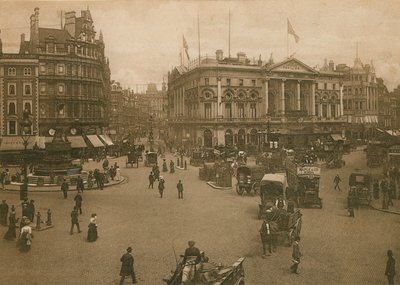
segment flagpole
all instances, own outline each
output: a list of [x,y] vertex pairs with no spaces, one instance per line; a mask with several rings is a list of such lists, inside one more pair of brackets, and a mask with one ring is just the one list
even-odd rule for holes
[[229,59],[231,56],[230,49],[231,35],[230,31],[231,21],[230,8],[229,10],[229,38],[228,49]]
[[199,10],[198,12],[198,16],[197,14],[198,18],[197,16],[198,24],[198,54],[199,52],[198,56],[199,64],[200,66],[200,59],[201,55],[200,48],[200,32],[199,17]]
[[[289,58],[289,36],[288,27],[287,28],[287,58]],[[288,23],[290,22],[287,22],[287,27],[288,25]],[[286,20],[288,21],[290,20]]]

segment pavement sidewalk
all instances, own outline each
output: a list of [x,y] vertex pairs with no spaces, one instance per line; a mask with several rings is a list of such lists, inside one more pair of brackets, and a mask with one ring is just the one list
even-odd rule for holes
[[382,209],[383,200],[383,196],[381,193],[379,199],[375,199],[373,198],[370,205],[373,209],[384,212],[394,214],[400,215],[400,200],[398,199],[392,199],[393,205],[394,206],[389,206],[388,209]]

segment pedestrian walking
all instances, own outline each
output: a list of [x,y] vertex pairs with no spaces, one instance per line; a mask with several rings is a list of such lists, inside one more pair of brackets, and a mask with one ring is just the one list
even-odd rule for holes
[[333,181],[335,185],[334,188],[336,190],[341,191],[340,187],[341,177],[340,179],[339,174],[337,174],[334,179],[334,181]]
[[75,204],[75,208],[76,206],[77,212],[78,210],[81,215],[82,213],[82,201],[83,199],[80,191],[79,191],[74,198]]
[[16,235],[16,224],[17,224],[19,219],[12,218],[11,214],[10,216],[9,221],[9,227],[3,238],[10,241],[14,241],[15,240],[17,236]]
[[168,167],[167,166],[166,159],[163,159],[162,173],[163,172],[168,172]]
[[29,215],[28,218],[32,221],[34,221],[35,211],[35,206],[34,202],[35,202],[34,200],[30,200],[30,202],[27,207],[28,207],[28,211]]
[[77,209],[74,205],[73,211],[71,213],[71,224],[70,235],[73,235],[73,230],[75,224],[78,230],[78,233],[81,233],[80,226],[79,227],[78,213]]
[[127,249],[127,253],[126,253],[121,257],[120,261],[122,262],[121,266],[120,275],[121,277],[119,285],[123,285],[124,283],[125,277],[130,275],[132,279],[132,283],[135,284],[137,283],[136,276],[134,270],[134,259],[132,255],[132,247],[128,247]]
[[79,175],[77,179],[76,189],[79,193],[79,191],[83,192],[84,188],[84,182],[83,180]]
[[160,177],[160,171],[158,165],[154,166],[153,172],[154,174],[154,182],[155,180],[159,181]]
[[162,176],[161,175],[159,179],[158,190],[159,190],[160,198],[163,198],[163,192],[165,188],[165,182]]
[[0,205],[0,223],[5,226],[7,225],[7,221],[9,208],[8,203],[7,205],[6,200],[2,200],[2,203]]
[[33,237],[32,232],[32,228],[30,227],[30,223],[31,221],[27,218],[25,217],[21,223],[21,230],[18,239],[17,246],[21,252],[27,252],[31,249],[32,239]]
[[149,177],[148,175],[149,183],[148,189],[150,189],[150,186],[153,190],[154,179],[154,175],[153,172],[150,172]]
[[393,258],[393,254],[392,250],[388,250],[387,253],[388,259],[386,265],[385,276],[387,276],[388,284],[390,285],[394,285],[395,266],[395,259]]
[[300,242],[300,238],[301,237],[297,236],[293,244],[292,256],[292,260],[293,264],[290,268],[292,272],[298,274],[298,266],[300,262],[300,257],[301,259],[302,254],[300,251],[299,240]]
[[90,222],[88,227],[88,231],[87,240],[88,242],[92,242],[96,241],[98,237],[97,224],[97,216],[94,212],[93,214],[91,214]]
[[174,163],[171,159],[170,161],[170,173],[174,173],[175,171]]
[[116,166],[115,171],[116,175],[115,176],[116,181],[120,181],[121,179],[121,171],[119,167],[120,166]]
[[178,195],[178,199],[183,199],[183,192],[184,188],[183,190],[183,185],[180,179],[177,185]]
[[65,180],[67,179],[63,179],[63,182],[61,186],[61,191],[63,192],[64,198],[65,199],[67,199],[68,189],[69,191],[69,185],[67,181]]

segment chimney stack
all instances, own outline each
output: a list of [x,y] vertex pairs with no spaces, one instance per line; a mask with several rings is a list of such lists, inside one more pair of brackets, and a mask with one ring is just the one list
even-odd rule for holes
[[36,7],[34,10],[34,15],[33,13],[30,17],[30,47],[29,45],[30,53],[36,54],[37,52],[38,54],[39,42],[39,8]]
[[329,63],[329,67],[333,72],[335,69],[333,60],[330,60]]
[[243,52],[238,52],[237,54],[238,60],[239,62],[244,63],[246,62],[246,54]]
[[75,11],[70,11],[72,12],[66,12],[65,15],[65,22],[64,29],[73,37],[75,37],[76,36],[75,31],[76,18],[75,13],[76,15]]
[[218,61],[222,61],[223,59],[223,51],[221,49],[217,49],[219,50],[216,50],[216,58]]

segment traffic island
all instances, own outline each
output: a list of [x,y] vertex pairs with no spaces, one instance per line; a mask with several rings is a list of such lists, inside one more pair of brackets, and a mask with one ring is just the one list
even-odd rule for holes
[[[28,191],[31,192],[61,192],[61,186],[56,184],[46,184],[39,186],[36,184],[28,184],[29,188]],[[22,183],[13,182],[10,184],[5,186],[4,192],[5,191],[20,191],[20,186]],[[110,180],[108,184],[107,182],[102,189],[107,188],[116,185],[120,184],[125,181],[127,180],[127,178],[123,176],[121,176],[121,180],[118,181],[114,180]],[[102,190],[94,184],[92,188],[88,189],[87,186],[87,182],[85,182],[86,188],[84,188],[84,191],[98,190]],[[68,192],[77,191],[77,190],[74,186],[76,185],[70,185],[70,190],[69,188]]]
[[208,181],[207,184],[208,185],[215,189],[222,190],[231,190],[232,188],[233,187],[228,187],[218,186],[216,182],[210,181]]

